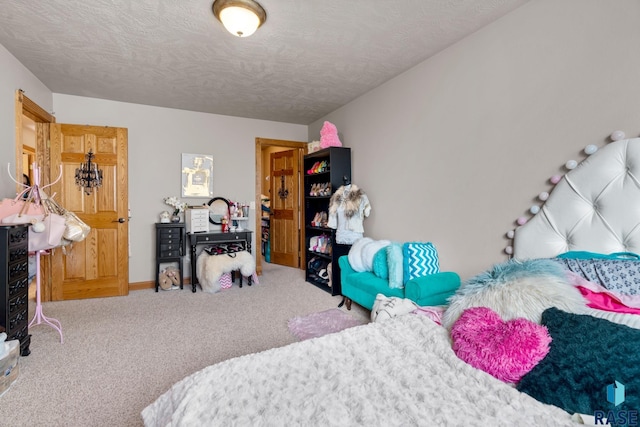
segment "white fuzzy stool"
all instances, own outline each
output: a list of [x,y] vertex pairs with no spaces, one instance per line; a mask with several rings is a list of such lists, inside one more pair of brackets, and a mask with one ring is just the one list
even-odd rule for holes
[[241,275],[240,282],[240,287],[242,287],[242,277],[247,277],[249,286],[251,285],[252,276],[255,274],[256,264],[252,254],[246,251],[240,251],[235,253],[215,255],[209,255],[204,251],[198,256],[196,265],[197,277],[203,291],[213,293],[220,291],[221,288],[219,280],[223,273],[232,273],[239,270]]

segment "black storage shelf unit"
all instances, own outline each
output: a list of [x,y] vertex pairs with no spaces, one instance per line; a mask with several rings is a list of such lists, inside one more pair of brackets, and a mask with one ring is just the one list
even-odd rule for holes
[[[351,149],[346,147],[329,147],[304,156],[305,226],[305,259],[306,267],[305,280],[310,283],[334,295],[341,295],[340,269],[337,260],[340,256],[347,254],[349,247],[345,245],[336,245],[335,240],[335,230],[322,225],[318,226],[311,225],[316,214],[325,212],[327,220],[331,195],[341,186],[351,182]],[[325,252],[314,251],[311,245],[313,239],[319,236],[326,236],[327,247],[331,249]],[[330,184],[330,189],[327,194],[311,196],[311,191],[314,186]],[[313,166],[324,161],[325,169],[317,172],[311,170]],[[331,277],[327,278],[327,265],[331,265]]]
[[180,289],[183,289],[184,277],[183,258],[186,253],[186,240],[185,223],[156,223],[156,270],[155,291],[158,292],[159,288],[159,274],[161,270],[161,264],[172,263],[177,263],[179,269]]
[[29,285],[28,270],[28,224],[2,224],[0,228],[0,276],[3,282],[0,288],[0,332],[6,332],[8,341],[18,339],[20,343],[20,356],[29,356],[31,336],[28,332],[28,289]]

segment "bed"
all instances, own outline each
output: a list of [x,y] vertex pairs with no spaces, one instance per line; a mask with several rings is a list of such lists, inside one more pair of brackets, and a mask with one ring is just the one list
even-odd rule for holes
[[[640,353],[640,330],[630,327],[638,316],[617,313],[597,315],[580,300],[583,309],[569,310],[576,300],[566,304],[545,304],[528,324],[538,327],[542,324],[549,335],[546,352],[515,384],[501,379],[462,360],[453,348],[451,328],[440,326],[427,316],[412,314],[348,329],[341,332],[225,361],[208,367],[181,380],[141,412],[146,426],[243,425],[540,425],[568,426],[597,414],[600,407],[611,417],[611,407],[623,408],[627,414],[637,409],[638,400],[631,396],[621,403],[620,390],[614,391],[616,405],[607,403],[610,384],[634,383],[633,375],[640,378],[640,370],[607,371],[608,378],[596,378],[585,398],[576,391],[589,375],[562,364],[574,359],[589,369],[604,372],[603,361],[626,368],[626,356],[620,355],[611,362],[605,355],[617,352],[587,352],[583,340],[577,351],[572,340],[593,334],[603,347],[617,345],[614,339],[625,341],[622,353]],[[616,252],[640,253],[640,185],[637,178],[640,166],[640,139],[612,141],[564,175],[538,213],[515,230],[510,268],[516,263],[524,265],[541,262],[570,251],[588,251],[601,254]],[[555,284],[548,274],[562,281],[547,263],[536,279]],[[518,314],[497,309],[505,321],[517,320]],[[465,297],[464,293],[453,299],[448,311]],[[457,317],[470,312],[460,307]],[[496,268],[484,276],[495,278]],[[523,279],[518,271],[516,281]]]

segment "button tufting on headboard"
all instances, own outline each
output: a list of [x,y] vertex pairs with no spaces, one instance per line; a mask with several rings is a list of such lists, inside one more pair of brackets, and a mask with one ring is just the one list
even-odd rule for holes
[[640,137],[612,142],[581,162],[576,168],[569,171],[553,190],[539,212],[525,224],[515,230],[513,249],[514,258],[520,259],[553,257],[568,250],[588,251],[601,253],[628,252],[640,253],[640,181],[635,177],[640,176]]

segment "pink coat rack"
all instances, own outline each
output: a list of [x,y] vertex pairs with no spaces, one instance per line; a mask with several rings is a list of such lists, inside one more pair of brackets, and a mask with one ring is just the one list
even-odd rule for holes
[[[42,307],[41,294],[41,276],[40,267],[41,255],[51,254],[49,250],[39,250],[34,252],[36,261],[36,301],[35,314],[28,326],[30,328],[37,325],[46,324],[55,329],[60,335],[60,342],[63,343],[63,336],[61,324],[59,320],[48,317],[44,315]],[[30,193],[34,196],[35,204],[41,204],[41,197],[39,184],[40,182],[40,169],[34,161],[33,165],[34,177],[34,185],[30,186],[19,182],[11,175],[10,166],[8,164],[8,172],[11,179],[18,184],[26,187],[22,193]],[[60,180],[62,175],[62,165],[58,178],[50,184],[46,185],[43,189],[52,186]]]

